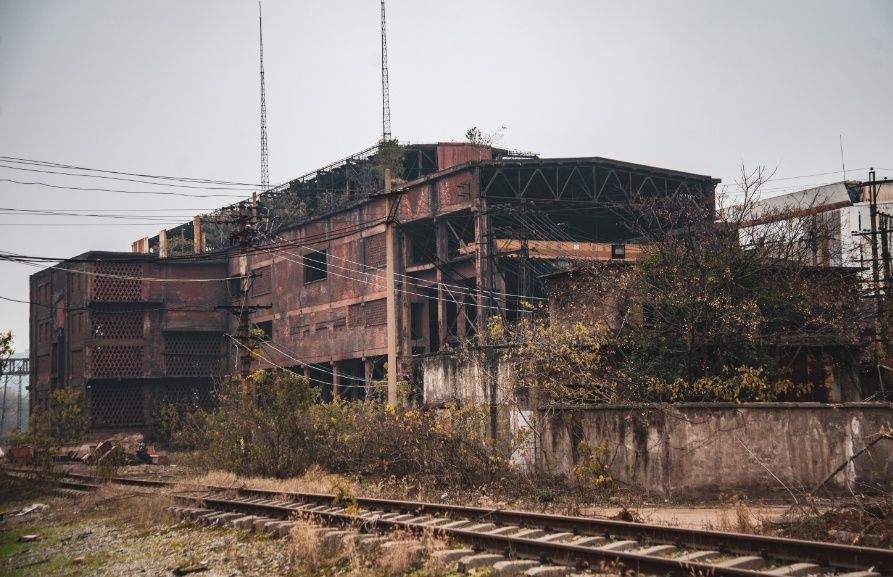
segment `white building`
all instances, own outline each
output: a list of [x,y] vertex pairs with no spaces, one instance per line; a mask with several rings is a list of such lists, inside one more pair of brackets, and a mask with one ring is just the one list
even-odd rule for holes
[[[744,209],[739,205],[726,212],[729,218],[736,214],[743,225],[738,231],[743,245],[765,244],[777,241],[778,247],[797,247],[800,256],[812,265],[855,267],[864,269],[862,273],[866,279],[871,278],[871,240],[868,234],[871,230],[870,213],[870,184],[857,181],[844,181],[757,200]],[[893,182],[878,182],[878,211],[893,214]]]

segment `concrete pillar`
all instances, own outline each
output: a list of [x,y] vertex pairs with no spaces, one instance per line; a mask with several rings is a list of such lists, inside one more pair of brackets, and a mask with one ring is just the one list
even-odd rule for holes
[[201,224],[201,216],[195,215],[193,222],[193,244],[194,254],[200,254],[204,252],[205,248],[204,236],[203,236]]
[[[447,294],[443,286],[443,282],[450,282],[444,278],[442,267],[436,267],[437,295],[438,341],[438,348],[442,348],[446,342],[447,336],[447,322],[446,299]],[[436,245],[436,254],[439,262],[446,262],[448,259],[448,232],[446,222],[442,220],[435,223]]]
[[168,243],[167,230],[164,229],[159,232],[159,258],[168,258]]
[[367,400],[370,398],[372,389],[373,369],[373,362],[371,358],[364,358],[364,367],[365,389],[365,397]]
[[339,397],[339,392],[341,380],[340,367],[338,362],[332,361],[332,396],[333,400]]
[[394,206],[395,200],[391,194],[391,178],[390,169],[385,169],[385,193],[387,197],[387,208],[389,217],[385,224],[386,256],[386,285],[387,295],[386,299],[387,317],[387,350],[388,364],[387,373],[388,393],[387,398],[389,403],[394,407],[397,403],[397,374],[398,370],[397,353],[397,342],[398,328],[395,275],[396,271],[396,228],[393,221],[396,217],[390,218]]

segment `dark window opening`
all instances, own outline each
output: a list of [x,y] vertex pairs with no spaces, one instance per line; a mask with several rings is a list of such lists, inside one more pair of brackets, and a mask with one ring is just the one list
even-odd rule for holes
[[273,320],[259,322],[254,325],[254,328],[262,331],[263,335],[258,335],[258,337],[265,341],[271,341],[273,338]]
[[327,251],[313,251],[306,254],[303,259],[304,265],[304,284],[327,278]]
[[625,254],[625,245],[621,244],[615,244],[611,246],[611,259],[625,259],[626,255]]
[[424,264],[436,261],[436,236],[431,228],[424,230],[416,230],[407,233],[409,243],[409,260],[411,265]]
[[424,325],[425,319],[426,307],[425,303],[410,303],[410,331],[412,340],[425,339],[425,329]]

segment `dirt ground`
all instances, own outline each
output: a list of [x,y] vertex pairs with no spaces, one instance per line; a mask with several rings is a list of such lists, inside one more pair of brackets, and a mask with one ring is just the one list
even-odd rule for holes
[[[74,499],[36,495],[32,498],[2,505],[2,512],[7,513],[37,502],[48,505],[47,509],[20,516],[5,515],[0,522],[0,574],[11,577],[59,576],[63,577],[112,576],[136,577],[177,575],[192,571],[197,575],[210,577],[296,575],[296,567],[285,552],[281,542],[266,536],[233,529],[196,528],[167,517],[159,503],[146,504],[146,497],[134,494],[101,491],[101,494]],[[38,535],[38,541],[22,542],[25,535]]]

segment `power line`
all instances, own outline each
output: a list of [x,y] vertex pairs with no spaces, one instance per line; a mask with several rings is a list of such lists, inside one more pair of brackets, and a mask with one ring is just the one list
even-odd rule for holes
[[166,278],[135,276],[119,275],[82,270],[57,266],[45,266],[23,259],[15,258],[7,253],[0,253],[0,260],[19,263],[44,270],[49,269],[59,270],[70,273],[82,275],[125,280],[153,282],[165,283],[172,282],[222,282],[244,278],[240,276],[233,276],[218,278],[197,279],[195,278]]
[[146,226],[169,225],[175,226],[181,224],[179,221],[170,221],[168,222],[158,221],[136,222],[119,223],[51,223],[53,222],[41,223],[37,222],[31,223],[0,223],[0,227],[10,226],[31,227],[87,226],[89,227],[96,226]]
[[0,178],[0,182],[7,182],[21,185],[36,186],[64,190],[74,190],[92,192],[105,192],[136,195],[152,195],[173,196],[195,198],[244,198],[246,195],[206,194],[195,194],[165,191],[134,191],[119,189],[68,186],[52,184],[39,181],[23,181],[12,179]]
[[5,164],[0,164],[0,168],[37,173],[101,179],[149,184],[156,186],[162,186],[191,189],[236,191],[240,190],[249,191],[257,190],[254,188],[243,188],[224,186],[209,186],[193,185],[170,182],[158,182],[146,180],[93,174],[80,174],[76,173],[10,166]]
[[[76,214],[83,212],[96,212],[94,213],[105,212],[137,213],[144,212],[176,212],[182,211],[197,212],[208,210],[204,208],[169,208],[159,207],[157,208],[147,208],[143,209],[139,208],[93,208],[87,209],[83,208],[71,209],[64,209],[70,211]],[[18,208],[0,207],[0,211],[33,212],[60,212],[53,209],[27,208]]]
[[[549,300],[544,298],[494,291],[484,291],[481,289],[473,289],[467,286],[457,285],[429,280],[399,273],[395,273],[395,276],[411,281],[417,284],[424,284],[429,286],[422,286],[419,288],[428,288],[447,287],[455,289],[458,292],[497,295],[516,297],[534,300]],[[384,269],[369,266],[346,258],[330,254],[331,257],[360,267],[360,270],[352,269],[335,265],[338,268],[365,275],[367,278],[371,277],[375,274],[367,271],[371,270],[382,274]],[[298,248],[310,249],[308,247],[299,245]],[[291,253],[285,253],[294,256],[302,256]]]
[[[241,343],[231,335],[225,335],[232,340],[237,347],[244,348],[251,355],[261,360],[274,367],[287,372],[295,376],[305,379],[310,382],[314,382],[323,385],[332,386],[333,384],[326,381],[322,381],[318,379],[314,379],[298,373],[289,368],[276,363],[268,358],[258,353],[253,349]],[[339,385],[339,389],[344,388],[367,388],[367,385]]]
[[[172,222],[171,219],[179,220],[181,215],[130,214],[112,213],[102,214],[87,212],[72,212],[59,210],[0,208],[0,217],[7,216],[24,216],[28,215],[51,216],[67,216],[72,217],[95,218],[117,219],[150,221],[155,220],[163,220],[164,223]],[[181,218],[191,218],[190,214]]]
[[84,171],[156,179],[208,184],[215,184],[231,186],[243,186],[257,188],[258,184],[219,180],[185,177],[178,177],[140,173],[135,173],[101,169],[72,165],[58,163],[17,157],[0,156],[0,161],[16,164],[20,164]]

